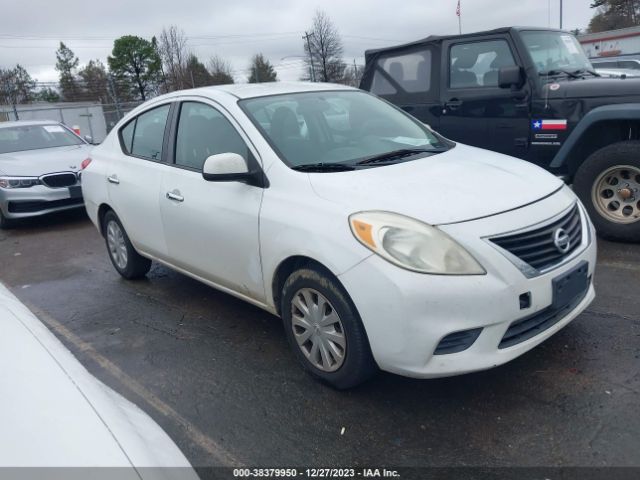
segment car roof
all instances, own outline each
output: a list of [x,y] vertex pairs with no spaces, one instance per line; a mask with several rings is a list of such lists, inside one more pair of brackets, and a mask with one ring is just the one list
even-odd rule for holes
[[235,84],[211,86],[175,92],[162,96],[165,98],[192,94],[197,95],[205,95],[215,97],[221,94],[226,94],[241,99],[252,98],[293,93],[298,93],[322,91],[349,90],[358,90],[352,87],[338,84],[315,82],[279,82]]
[[372,56],[385,52],[404,49],[432,43],[438,43],[445,40],[458,39],[465,39],[465,38],[508,33],[512,31],[544,31],[570,33],[566,31],[541,27],[534,27],[513,26],[509,27],[503,27],[485,31],[473,32],[463,34],[445,35],[433,35],[414,41],[393,46],[375,49],[370,49],[365,51],[365,56],[367,60]]
[[20,126],[28,126],[45,125],[60,124],[60,122],[55,120],[21,120],[23,121],[18,121],[0,122],[0,128],[6,128]]

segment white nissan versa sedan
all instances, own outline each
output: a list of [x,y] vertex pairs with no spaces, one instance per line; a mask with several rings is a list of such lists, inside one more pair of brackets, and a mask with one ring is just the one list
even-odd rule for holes
[[495,153],[449,142],[404,112],[370,94],[343,85],[280,83],[212,87],[176,92],[153,99],[130,113],[92,153],[81,183],[88,213],[104,237],[114,268],[125,278],[143,277],[154,260],[280,316],[294,353],[310,373],[341,389],[360,383],[379,369],[419,378],[453,375],[498,366],[533,348],[573,320],[595,298],[592,283],[596,254],[594,230],[581,203],[562,181],[532,164]]

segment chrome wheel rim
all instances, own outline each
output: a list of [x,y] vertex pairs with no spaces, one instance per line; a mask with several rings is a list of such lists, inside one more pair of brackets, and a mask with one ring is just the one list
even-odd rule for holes
[[337,313],[327,298],[314,289],[304,288],[297,291],[291,300],[292,326],[294,337],[300,350],[311,364],[320,371],[331,372],[338,370],[344,362],[346,354],[346,339],[342,323]]
[[110,220],[107,226],[107,240],[110,256],[119,269],[125,269],[127,265],[128,255],[124,235],[122,230],[117,222],[113,220]]
[[593,184],[592,191],[592,201],[598,213],[608,220],[616,223],[627,224],[636,222],[640,220],[640,168],[625,165],[610,168],[601,173]]

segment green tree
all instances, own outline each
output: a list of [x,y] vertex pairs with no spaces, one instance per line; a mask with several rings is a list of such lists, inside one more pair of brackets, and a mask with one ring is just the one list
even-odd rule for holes
[[50,87],[44,87],[36,92],[34,95],[34,100],[41,102],[47,102],[54,103],[60,101],[60,96],[58,92]]
[[198,58],[195,54],[190,54],[187,59],[185,68],[187,84],[194,88],[212,85],[213,79],[206,67]]
[[82,80],[83,96],[86,100],[97,101],[104,103],[108,103],[108,75],[104,64],[99,60],[90,60],[89,63],[79,70],[78,75]]
[[140,37],[127,35],[115,40],[112,55],[108,57],[109,68],[119,83],[128,83],[132,92],[140,99],[144,101],[156,91],[161,75],[161,60],[153,43]]
[[21,65],[17,64],[13,69],[0,69],[0,103],[11,105],[29,103],[35,100],[35,89],[36,83],[27,71]]
[[75,71],[78,67],[79,61],[72,50],[67,47],[63,42],[60,42],[59,48],[56,52],[56,69],[59,73],[59,82],[61,94],[65,101],[77,101],[81,93],[81,90],[78,85],[75,76]]
[[210,59],[209,66],[209,72],[211,76],[211,85],[215,85],[230,84],[234,83],[234,80],[231,65],[219,56],[215,56]]
[[277,73],[270,62],[262,55],[264,54],[260,53],[253,56],[250,67],[250,74],[247,82],[251,83],[272,82],[277,81]]
[[596,9],[596,13],[590,21],[588,30],[590,33],[630,27],[640,25],[640,0],[594,0],[590,7]]

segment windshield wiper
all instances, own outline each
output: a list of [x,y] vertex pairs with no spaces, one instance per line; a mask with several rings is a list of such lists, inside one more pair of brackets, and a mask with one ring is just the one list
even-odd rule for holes
[[356,165],[365,165],[377,163],[387,162],[391,162],[395,159],[397,159],[413,155],[420,153],[433,152],[437,154],[445,150],[433,149],[427,149],[419,148],[407,149],[405,148],[369,157],[364,159],[357,162]]
[[321,163],[304,164],[291,167],[293,170],[307,172],[333,172],[348,171],[355,170],[354,166],[338,163]]
[[573,73],[578,75],[585,74],[589,74],[595,77],[599,77],[602,76],[595,71],[588,69],[577,69],[579,70],[575,70]]
[[572,78],[581,78],[581,76],[574,72],[569,71],[565,69],[551,69],[553,70],[544,71],[539,73],[540,76],[557,76],[563,74],[564,74]]

